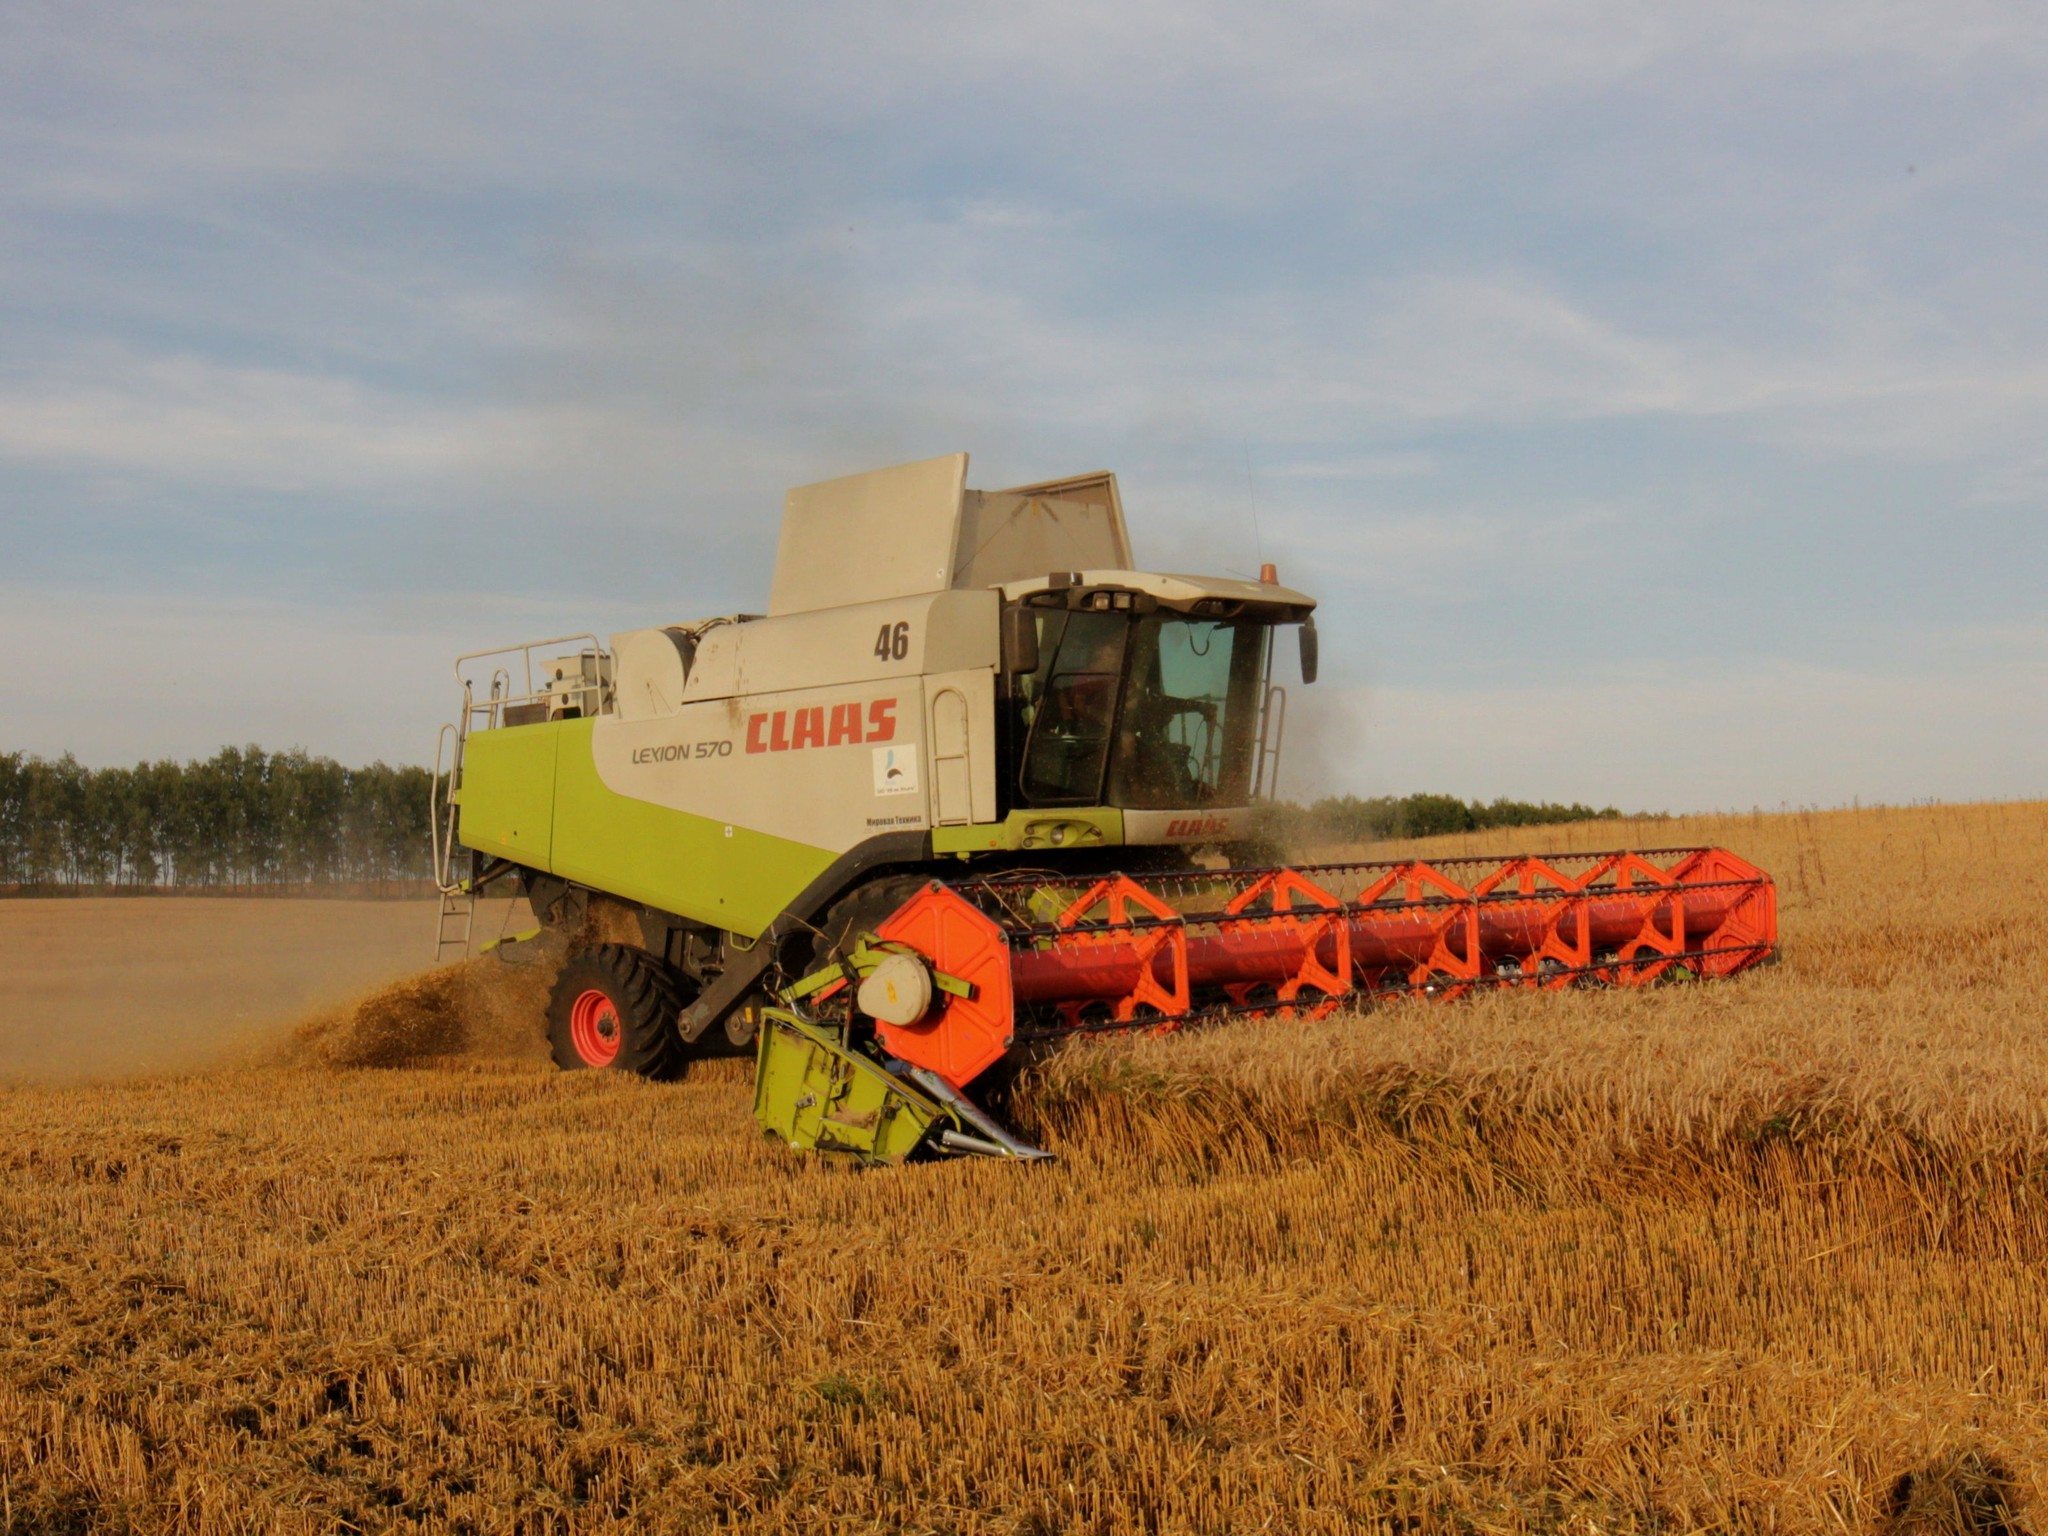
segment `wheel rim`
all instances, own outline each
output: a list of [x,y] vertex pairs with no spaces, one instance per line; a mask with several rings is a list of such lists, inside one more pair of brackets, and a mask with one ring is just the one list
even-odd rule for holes
[[590,989],[579,994],[572,1004],[569,1018],[571,1043],[581,1059],[589,1066],[599,1068],[610,1066],[620,1052],[622,1029],[617,1009],[611,998],[601,989]]

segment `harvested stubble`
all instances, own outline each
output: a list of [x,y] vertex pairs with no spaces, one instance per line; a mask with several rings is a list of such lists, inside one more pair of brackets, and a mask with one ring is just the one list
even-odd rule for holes
[[[0,1510],[8,1529],[1049,1531],[2004,1530],[2039,1508],[2048,1456],[2043,998],[2048,807],[1866,812],[1655,826],[1634,841],[1724,840],[1781,873],[1788,931],[1784,965],[1719,987],[1404,1004],[1355,1018],[1099,1045],[1054,1059],[1019,1088],[1009,1112],[1064,1154],[1051,1168],[955,1163],[868,1174],[767,1146],[750,1132],[744,1065],[716,1063],[667,1088],[481,1058],[393,1072],[298,1067],[7,1095],[0,1182]],[[1613,838],[1606,827],[1543,830],[1539,847]]]

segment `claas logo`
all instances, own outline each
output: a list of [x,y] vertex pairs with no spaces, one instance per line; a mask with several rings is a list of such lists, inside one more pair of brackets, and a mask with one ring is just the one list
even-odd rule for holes
[[859,702],[751,714],[746,722],[746,752],[776,752],[837,745],[888,742],[895,737],[897,700],[893,698],[869,702],[864,709]]
[[1230,830],[1230,823],[1226,818],[1204,817],[1177,819],[1169,823],[1165,836],[1172,837],[1226,835]]

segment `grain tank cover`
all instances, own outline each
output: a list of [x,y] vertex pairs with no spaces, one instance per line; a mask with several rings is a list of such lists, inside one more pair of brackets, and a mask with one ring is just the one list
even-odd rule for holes
[[980,589],[1062,570],[1130,567],[1130,549],[1114,475],[1105,472],[991,492],[966,489],[968,454],[962,453],[795,488],[787,494],[768,612],[772,616],[956,589]]

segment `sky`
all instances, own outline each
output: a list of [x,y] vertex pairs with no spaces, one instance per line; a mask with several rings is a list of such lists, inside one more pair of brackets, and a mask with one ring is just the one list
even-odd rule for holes
[[0,13],[0,748],[111,765],[253,742],[363,761],[424,762],[455,703],[452,657],[491,644],[761,608],[787,486],[965,449],[978,487],[1115,469],[1141,567],[1250,575],[1263,560],[1321,600],[1322,679],[1295,692],[1284,790],[1565,799],[1674,810],[2048,796],[2048,11],[2011,0],[1640,5],[1601,0],[1292,4],[539,5],[15,2]]

